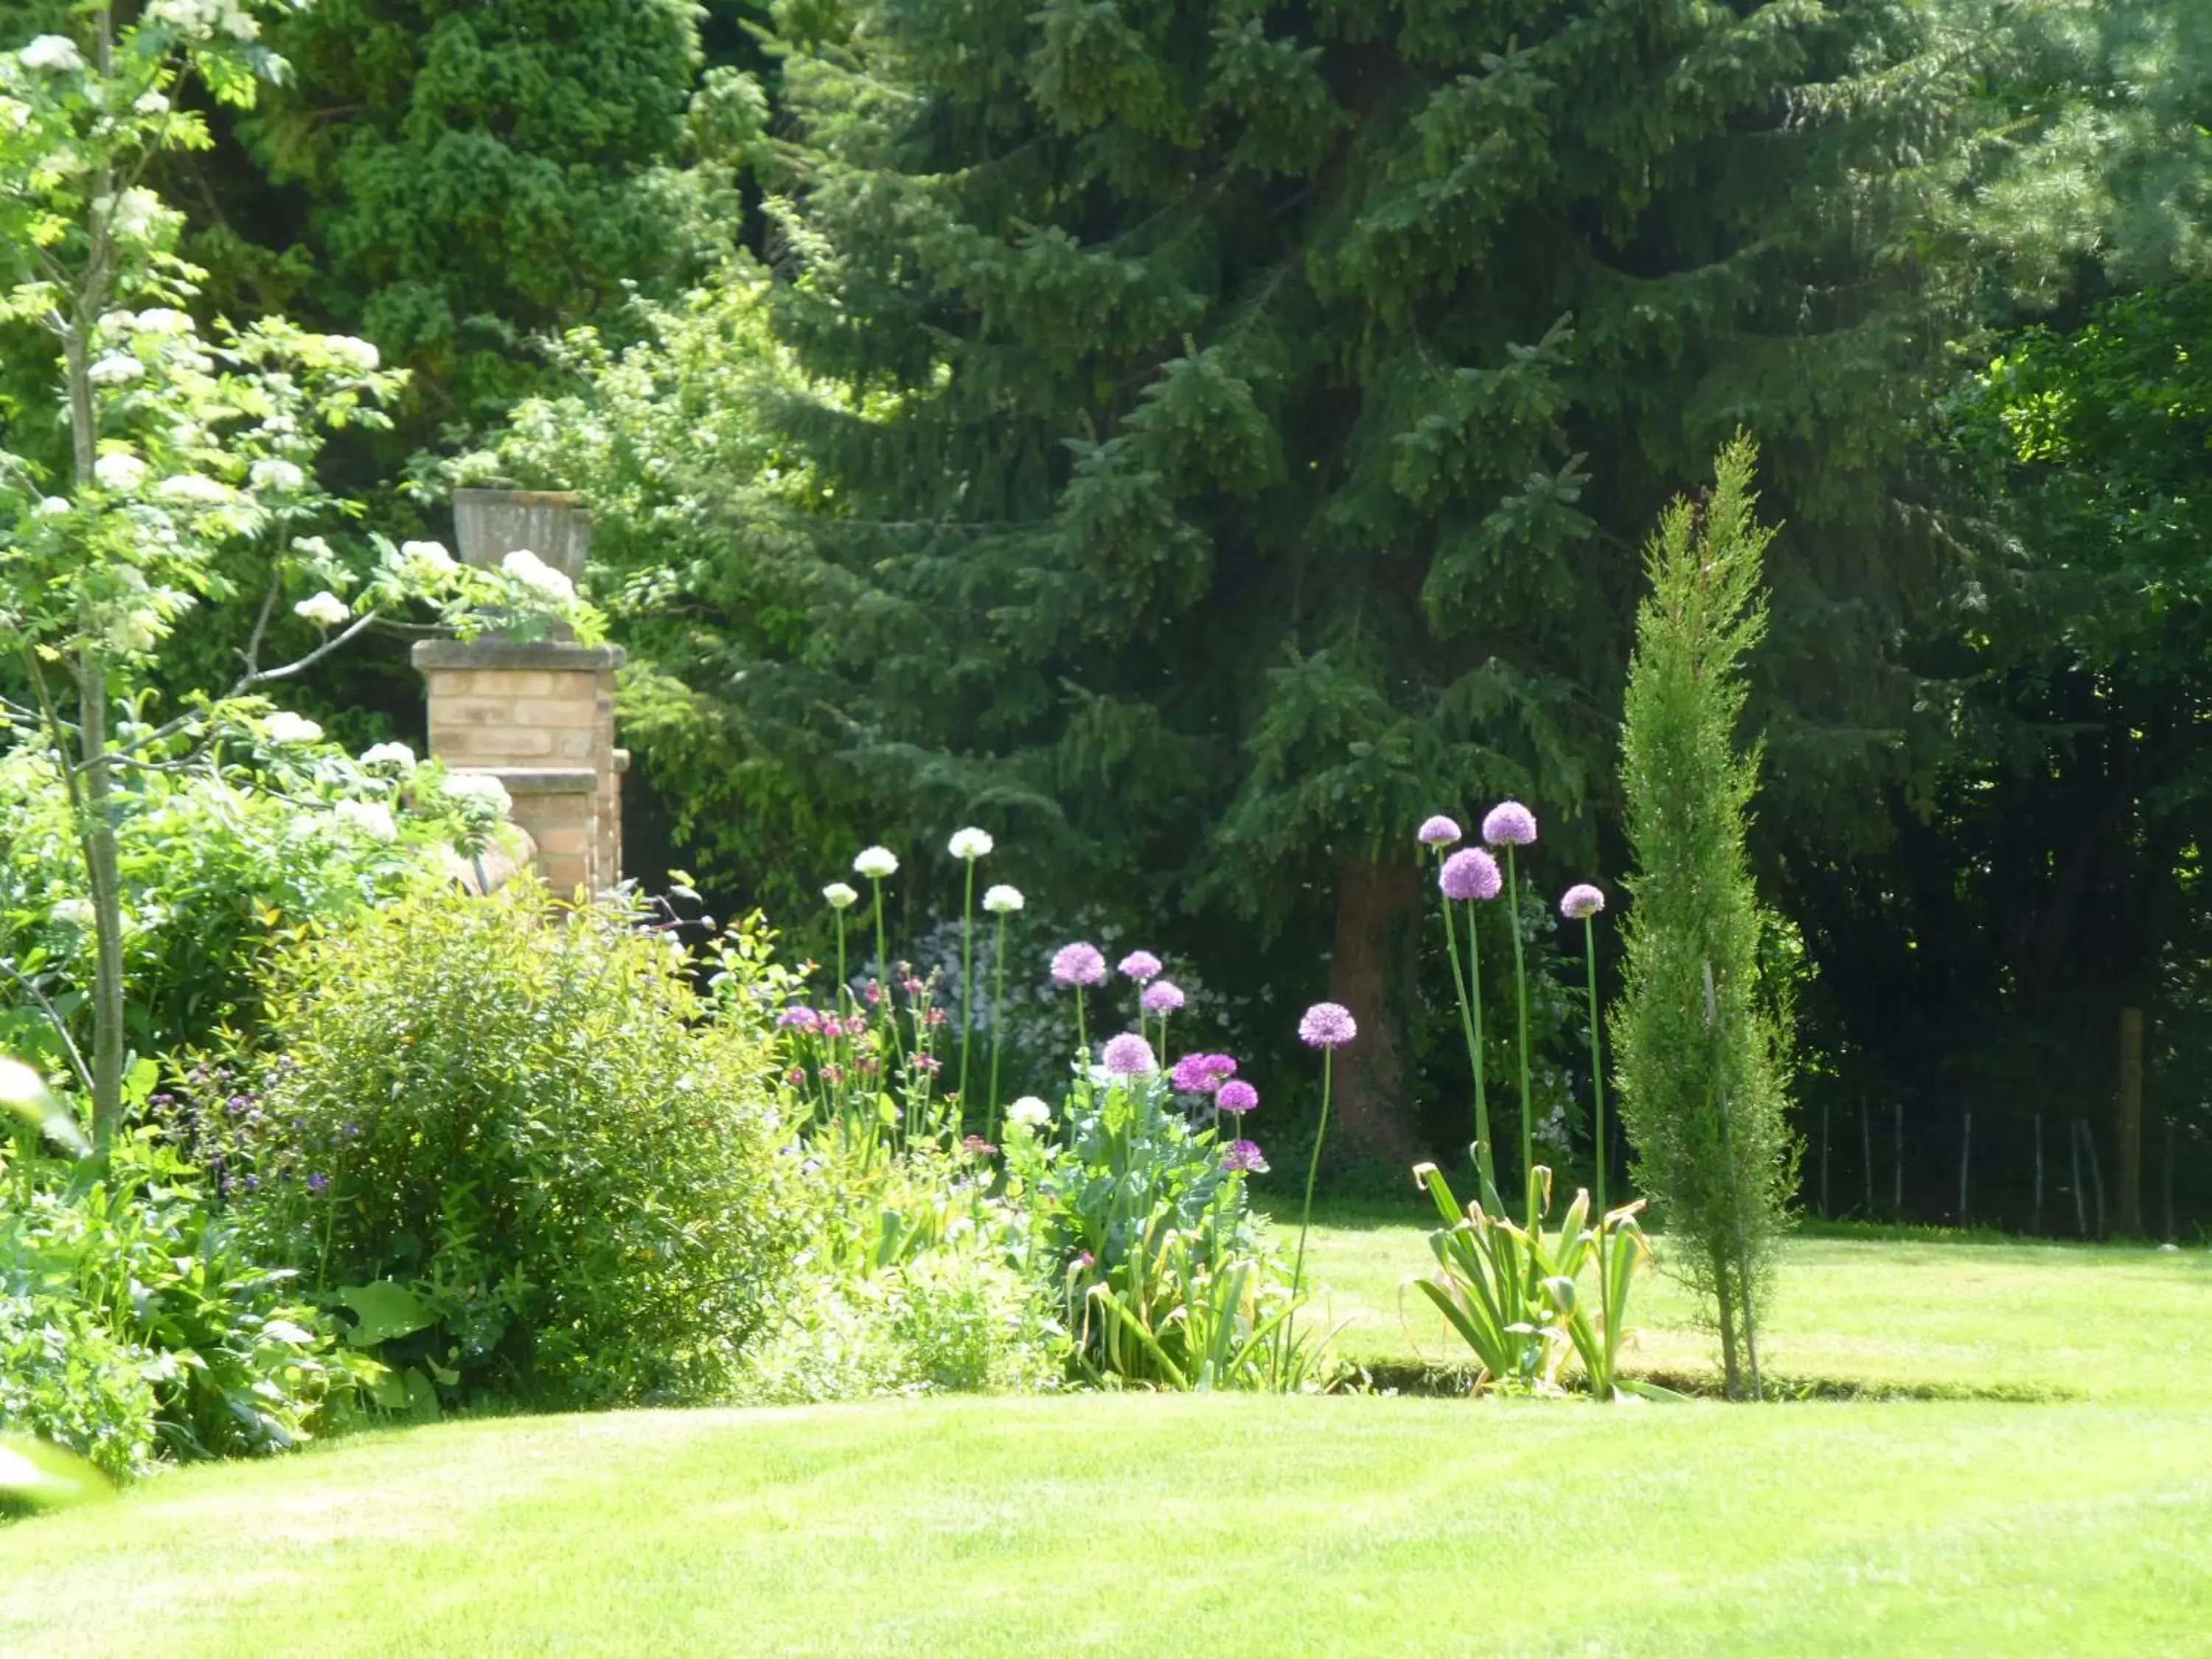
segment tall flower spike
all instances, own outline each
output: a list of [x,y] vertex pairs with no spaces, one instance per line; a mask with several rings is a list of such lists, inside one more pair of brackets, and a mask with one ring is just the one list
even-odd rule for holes
[[1473,848],[1453,853],[1444,862],[1439,872],[1439,885],[1446,898],[1457,901],[1486,902],[1498,896],[1503,887],[1503,876],[1495,860],[1483,848]]
[[1537,822],[1532,811],[1520,802],[1509,799],[1492,808],[1483,821],[1482,832],[1484,840],[1492,846],[1526,845],[1534,843],[1538,838]]

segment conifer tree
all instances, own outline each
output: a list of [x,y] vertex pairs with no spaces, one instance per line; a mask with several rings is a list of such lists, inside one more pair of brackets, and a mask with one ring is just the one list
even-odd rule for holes
[[1743,661],[1767,628],[1760,562],[1776,532],[1754,519],[1756,447],[1741,436],[1719,453],[1711,495],[1699,505],[1679,499],[1666,509],[1644,556],[1651,591],[1639,607],[1621,738],[1626,833],[1636,864],[1626,927],[1626,988],[1613,1031],[1623,1121],[1636,1146],[1635,1179],[1666,1225],[1668,1265],[1699,1293],[1719,1334],[1729,1396],[1758,1395],[1757,1322],[1796,1175],[1794,1147],[1784,1121],[1790,1052],[1785,1009],[1759,982],[1760,908],[1746,858],[1745,838],[1759,763],[1759,746],[1740,747],[1737,732],[1747,697]]

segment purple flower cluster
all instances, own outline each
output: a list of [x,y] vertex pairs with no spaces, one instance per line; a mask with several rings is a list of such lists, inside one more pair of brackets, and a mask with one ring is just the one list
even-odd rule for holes
[[1157,978],[1164,970],[1164,965],[1160,958],[1148,951],[1139,950],[1128,953],[1118,965],[1118,971],[1124,976],[1140,984],[1145,984]]
[[1143,1036],[1132,1033],[1125,1033],[1110,1039],[1105,1043],[1102,1057],[1104,1068],[1110,1074],[1123,1076],[1149,1074],[1158,1070],[1157,1061],[1148,1042]]
[[1079,941],[1061,947],[1053,957],[1050,971],[1052,979],[1060,985],[1075,987],[1094,987],[1103,983],[1107,976],[1105,959],[1095,945]]
[[1538,838],[1537,822],[1532,811],[1519,801],[1507,800],[1492,808],[1483,820],[1482,838],[1492,846],[1527,845],[1534,843]]
[[1255,1109],[1259,1103],[1259,1095],[1252,1085],[1240,1079],[1223,1083],[1214,1096],[1215,1104],[1218,1110],[1241,1115]]
[[1237,1062],[1231,1056],[1218,1054],[1191,1054],[1184,1056],[1176,1063],[1170,1075],[1171,1085],[1178,1093],[1211,1095],[1237,1073]]
[[1348,1044],[1357,1036],[1357,1023],[1350,1011],[1338,1004],[1325,1001],[1311,1006],[1299,1021],[1298,1036],[1309,1046],[1332,1049]]
[[1592,884],[1577,884],[1568,890],[1560,900],[1560,913],[1568,920],[1586,919],[1602,912],[1605,908],[1605,898],[1601,890]]
[[1257,1145],[1248,1139],[1239,1139],[1231,1142],[1222,1150],[1220,1167],[1229,1173],[1265,1172],[1268,1167]]
[[1430,817],[1423,822],[1417,831],[1417,839],[1422,845],[1434,848],[1440,848],[1455,844],[1462,839],[1463,832],[1457,822],[1449,817],[1439,814]]
[[1495,898],[1502,890],[1503,878],[1495,859],[1486,850],[1477,848],[1462,849],[1451,854],[1444,862],[1439,872],[1439,885],[1445,897],[1449,900],[1485,902]]
[[781,1012],[776,1022],[780,1028],[811,1034],[822,1030],[824,1018],[815,1010],[804,1005],[793,1005]]
[[1172,981],[1159,979],[1146,986],[1140,998],[1140,1006],[1147,1014],[1165,1015],[1179,1010],[1185,1006],[1185,994]]

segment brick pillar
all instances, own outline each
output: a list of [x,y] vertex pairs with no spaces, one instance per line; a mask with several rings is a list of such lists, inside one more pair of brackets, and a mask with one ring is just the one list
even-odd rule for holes
[[566,899],[580,887],[596,895],[621,878],[620,780],[629,757],[614,745],[613,686],[624,654],[619,647],[483,639],[468,642],[425,641],[413,647],[413,662],[428,681],[430,752],[453,770],[489,773],[498,778],[514,800],[512,817],[537,842],[539,872],[556,894]]

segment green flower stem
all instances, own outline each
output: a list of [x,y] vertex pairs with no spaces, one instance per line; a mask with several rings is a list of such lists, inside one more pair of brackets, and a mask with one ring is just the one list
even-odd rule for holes
[[1533,1146],[1533,1106],[1530,1081],[1528,1018],[1516,867],[1514,843],[1507,842],[1507,896],[1510,909],[1516,988],[1518,1061],[1521,1109],[1521,1177],[1524,1182],[1534,1166]]
[[[1302,1290],[1304,1260],[1310,1220],[1310,1212],[1330,1110],[1333,1070],[1333,1048],[1323,1048],[1324,1073],[1322,1105],[1304,1195],[1298,1245],[1295,1259],[1291,1296],[1294,1307]],[[1294,1311],[1284,1321],[1285,1354],[1296,1316]]]
[[989,1094],[985,1135],[986,1140],[994,1140],[999,1107],[1005,966],[1005,912],[998,914],[994,950],[994,980],[992,1011],[992,1037]]
[[966,860],[965,893],[963,905],[960,1054],[959,1079],[955,1106],[954,1138],[957,1143],[963,1124],[968,1087],[971,1030],[973,969],[972,937],[975,862],[972,858]]
[[1595,1153],[1595,1187],[1597,1214],[1601,1219],[1607,1212],[1607,1156],[1601,1048],[1601,1030],[1595,958],[1594,917],[1584,915],[1593,1090],[1593,1121]]
[[1469,956],[1474,958],[1475,999],[1470,1000],[1468,980],[1460,957],[1453,915],[1454,901],[1448,897],[1442,899],[1448,949],[1460,1006],[1461,1021],[1474,1080],[1475,1109],[1475,1149],[1477,1164],[1483,1181],[1495,1186],[1480,1035],[1480,1009],[1479,1000],[1479,960],[1474,952],[1475,923],[1471,902],[1468,917]]
[[1090,1063],[1083,987],[1079,983],[1074,988],[1076,999],[1079,1030],[1079,1065],[1087,1073]]
[[[894,1057],[903,1062],[904,1043],[899,1027],[898,1011],[890,977],[885,931],[881,878],[872,877],[874,923],[877,945],[876,981],[879,994],[878,1006],[884,1015],[883,1030],[889,1034]],[[890,1067],[885,1067],[884,1082],[889,1085]]]

